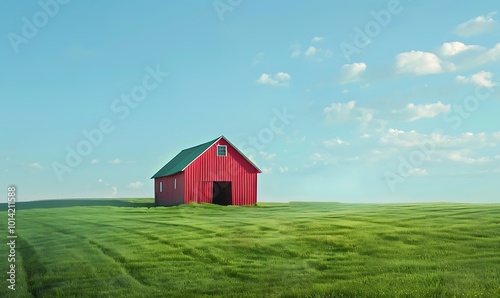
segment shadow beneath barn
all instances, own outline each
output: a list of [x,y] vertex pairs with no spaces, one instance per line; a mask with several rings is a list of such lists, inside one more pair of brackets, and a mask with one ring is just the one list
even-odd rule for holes
[[[116,199],[59,199],[57,200],[44,200],[38,201],[20,202],[16,202],[15,206],[17,210],[42,209],[53,208],[84,207],[94,207],[98,206],[121,207],[136,207],[140,208],[149,207],[155,207],[153,200],[149,199],[124,200]],[[3,202],[0,206],[0,211],[7,211],[7,204]]]

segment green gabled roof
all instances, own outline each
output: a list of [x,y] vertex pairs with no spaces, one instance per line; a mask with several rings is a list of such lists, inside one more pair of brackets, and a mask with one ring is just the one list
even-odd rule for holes
[[152,177],[152,179],[155,178],[167,176],[183,171],[188,165],[218,140],[220,139],[220,137],[214,140],[183,150],[178,154]]

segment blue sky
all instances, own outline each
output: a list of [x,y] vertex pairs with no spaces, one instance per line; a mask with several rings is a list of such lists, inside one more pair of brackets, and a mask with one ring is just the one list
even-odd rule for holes
[[498,89],[500,70],[500,17],[496,1],[383,1],[273,1],[93,1],[34,0],[1,2],[0,84],[0,155],[1,185],[17,184],[20,200],[99,197],[153,197],[152,175],[181,150],[223,135],[252,158],[263,171],[259,178],[259,201],[421,202],[430,201],[475,202],[500,202],[500,93]]

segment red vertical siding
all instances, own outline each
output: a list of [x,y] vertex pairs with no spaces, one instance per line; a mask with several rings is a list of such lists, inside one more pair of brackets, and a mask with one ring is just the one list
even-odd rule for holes
[[[257,199],[257,178],[258,170],[224,139],[220,139],[208,149],[187,167],[184,172],[185,191],[184,196],[184,203],[195,202],[207,202],[211,203],[212,181],[232,181],[232,205],[251,205],[256,203]],[[217,156],[217,145],[227,145],[227,156]]]
[[[158,205],[165,205],[165,206],[181,204],[184,203],[185,186],[184,179],[184,174],[185,173],[181,172],[170,176],[155,178],[155,204]],[[160,182],[162,182],[162,192],[160,192]],[[175,182],[175,188],[173,187]]]
[[213,184],[212,181],[200,181],[199,183],[199,187],[200,191],[198,195],[198,203],[211,203],[212,197],[213,188]]

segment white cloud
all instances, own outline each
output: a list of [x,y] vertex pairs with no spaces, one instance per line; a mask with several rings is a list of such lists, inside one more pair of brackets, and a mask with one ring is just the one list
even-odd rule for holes
[[443,56],[453,56],[466,51],[474,49],[480,49],[480,47],[476,45],[465,45],[464,43],[458,42],[451,42],[447,43],[444,43],[441,47],[440,51]]
[[[468,165],[481,165],[489,163],[493,161],[498,162],[495,158],[495,155],[487,156],[481,156],[482,152],[492,147],[494,135],[482,132],[476,133],[469,132],[454,136],[450,135],[446,135],[440,132],[435,132],[427,134],[421,133],[414,130],[410,131],[405,131],[397,129],[390,129],[380,138],[379,143],[383,147],[371,151],[366,157],[366,161],[378,162],[392,158],[399,155],[414,158],[418,156],[418,160],[442,164],[445,163],[449,164],[452,163]],[[422,173],[412,173],[415,174],[424,174]]]
[[138,181],[134,182],[132,182],[127,185],[127,187],[132,188],[141,188],[144,184],[142,182]]
[[[467,45],[461,42],[453,42],[445,43],[437,49],[435,53],[416,51],[407,52],[398,54],[395,59],[395,71],[399,74],[408,74],[419,75],[440,73],[451,72],[459,70],[464,71],[464,70],[476,68],[480,66],[500,60],[500,42],[490,49],[477,45]],[[440,55],[442,59],[435,55]]]
[[279,72],[273,76],[265,73],[260,76],[256,81],[259,84],[275,86],[282,85],[288,85],[288,83],[291,79],[291,76],[287,73],[283,72]]
[[118,191],[118,190],[116,186],[113,186],[111,187],[112,191],[111,196],[113,197],[117,195]]
[[301,50],[299,48],[295,48],[292,53],[291,56],[292,58],[296,58],[300,57],[301,53]]
[[457,76],[456,76],[455,80],[458,82],[465,83],[469,83],[470,81],[470,79],[465,76],[459,75]]
[[348,121],[354,121],[358,122],[361,129],[365,129],[378,130],[383,127],[385,127],[387,120],[378,119],[374,119],[374,113],[380,113],[374,109],[363,107],[357,107],[355,100],[345,103],[333,103],[323,109],[324,120],[326,124],[331,124]]
[[457,136],[444,135],[442,132],[435,132],[428,134],[420,133],[414,130],[407,131],[391,128],[385,134],[380,137],[379,141],[381,144],[408,148],[424,144],[432,144],[433,147],[440,148],[458,148],[462,149],[467,148],[483,148],[494,143],[495,132],[489,135],[484,132],[475,133],[469,132],[464,133]]
[[494,47],[490,49],[483,55],[478,58],[482,59],[486,63],[496,61],[500,59],[500,43],[496,43]]
[[280,172],[283,173],[290,171],[289,170],[289,168],[285,166],[283,167],[279,167]]
[[265,73],[261,75],[257,81],[257,83],[267,85],[277,85],[278,83],[278,81],[271,78],[273,77],[268,74]]
[[275,77],[276,77],[277,80],[282,82],[286,82],[290,80],[291,78],[291,77],[288,73],[282,72],[278,72]]
[[98,183],[101,184],[105,184],[103,185],[109,186],[109,184],[102,179],[98,179]]
[[402,111],[399,111],[405,116],[405,120],[411,122],[423,118],[431,118],[435,117],[440,114],[448,112],[451,108],[451,104],[444,104],[439,101],[437,103],[427,104],[422,104],[416,105],[412,103],[408,104],[406,108]]
[[411,168],[409,171],[409,175],[412,176],[425,176],[427,175],[427,171],[426,169],[418,168]]
[[364,63],[354,63],[352,64],[344,64],[341,69],[340,74],[340,80],[339,78],[340,83],[348,83],[358,81],[360,80],[360,75],[366,71],[366,64]]
[[355,101],[350,101],[346,103],[333,103],[329,106],[324,108],[323,110],[323,114],[324,114],[328,123],[334,123],[344,121],[348,119],[350,114],[353,110],[354,109],[356,104]]
[[320,152],[316,152],[309,156],[309,159],[311,162],[305,165],[306,168],[318,165],[338,165],[339,161],[339,159],[338,155],[333,156],[329,153],[325,152],[319,153]]
[[419,75],[428,74],[439,73],[443,71],[442,61],[433,53],[418,51],[412,51],[410,52],[401,53],[396,56],[396,72],[400,74],[412,74]]
[[475,55],[468,55],[459,61],[458,62],[458,68],[463,70],[466,69],[476,68],[477,67],[500,60],[500,43],[496,43],[492,48],[488,49],[482,47],[478,47]]
[[333,56],[333,51],[329,49],[328,49],[324,51],[325,55],[324,53],[325,58],[329,58]]
[[453,161],[460,162],[468,164],[483,164],[489,161],[489,158],[485,157],[476,158],[472,158],[465,156],[459,152],[458,152],[454,151],[456,152],[451,152],[449,155],[449,159]]
[[[311,45],[304,51],[301,50],[301,46],[297,44],[292,46],[293,52],[292,50],[291,58],[295,59],[300,57],[303,53],[304,57],[308,58],[314,61],[320,62],[327,58],[331,58],[333,55],[333,51],[327,48],[319,48],[316,46]],[[312,41],[313,43],[317,43],[324,39],[321,37],[315,37]]]
[[496,85],[494,82],[492,82],[493,73],[485,71],[481,71],[472,75],[471,77],[459,76],[456,77],[456,81],[464,83],[470,83],[474,84],[478,86],[488,87],[492,87]]
[[381,161],[390,159],[394,159],[394,156],[398,156],[401,152],[399,148],[389,147],[387,148],[382,149],[384,150],[373,149],[368,152],[367,156],[362,159],[366,161],[366,162],[371,163],[376,163]]
[[324,40],[324,39],[323,37],[315,36],[312,40],[313,43],[320,42]]
[[[117,186],[111,186],[111,194],[106,197],[114,197],[118,194],[118,190]],[[110,184],[109,184],[105,181],[102,179],[98,179],[97,183],[102,184],[108,187],[110,187]]]
[[304,53],[306,57],[312,56],[315,55],[317,50],[316,47],[312,46],[311,46],[304,52],[306,53]]
[[259,53],[253,58],[253,62],[251,63],[255,64],[259,64],[261,63],[264,56],[264,54],[265,53],[261,52]]
[[[388,125],[391,121],[408,122],[412,122],[420,119],[429,118],[434,118],[451,110],[451,104],[445,104],[439,101],[435,103],[423,104],[418,104],[410,103],[404,108],[390,110],[386,108],[382,109],[377,109],[359,106],[355,100],[344,103],[333,103],[323,109],[322,113],[324,117],[324,124],[332,124],[350,121],[354,121],[358,123],[362,133],[368,133],[376,131],[381,132],[385,131]],[[364,135],[365,139],[371,135]]]
[[275,156],[276,158],[276,154],[274,154],[268,153],[264,151],[260,151],[259,154],[264,157],[265,160],[270,160],[274,158]]
[[368,110],[370,109],[363,108],[359,108],[360,116],[356,117],[356,119],[361,122],[360,123],[361,127],[365,129],[369,127],[374,128],[375,128],[375,121],[378,126],[385,125],[382,123],[387,121],[383,120],[379,120],[373,121],[374,119],[373,111]]
[[345,141],[338,137],[337,138],[328,140],[326,140],[323,142],[324,146],[328,147],[332,147],[344,145],[349,145],[349,143]]
[[358,156],[352,156],[354,157],[350,157],[346,158],[346,161],[351,162],[359,161],[360,159],[360,157]]
[[93,159],[91,162],[91,164],[98,164],[99,162],[97,159]]
[[456,34],[463,37],[468,37],[481,34],[488,33],[494,30],[497,26],[497,21],[492,18],[497,12],[492,12],[488,14],[476,17],[458,25],[453,31]]
[[298,143],[303,142],[306,140],[306,136],[301,134],[297,131],[295,131],[291,134],[287,134],[286,137],[286,141],[289,143]]
[[419,134],[413,130],[406,134],[405,135],[405,131],[391,128],[387,133],[380,138],[380,143],[394,145],[402,147],[412,147],[417,145],[423,142],[423,136]]
[[109,163],[114,164],[120,164],[122,161],[118,158],[116,158],[116,159],[108,161]]
[[369,138],[372,136],[369,134],[365,134],[367,133],[363,134],[359,137],[362,138],[366,138],[364,139]]
[[34,169],[39,170],[43,169],[43,168],[40,163],[36,162],[29,165],[29,166]]
[[329,49],[327,49],[315,48],[314,57],[315,57],[315,61],[320,62],[324,60],[326,58],[331,58],[333,55],[333,51]]
[[273,173],[272,172],[272,168],[262,168],[262,173],[267,174]]

